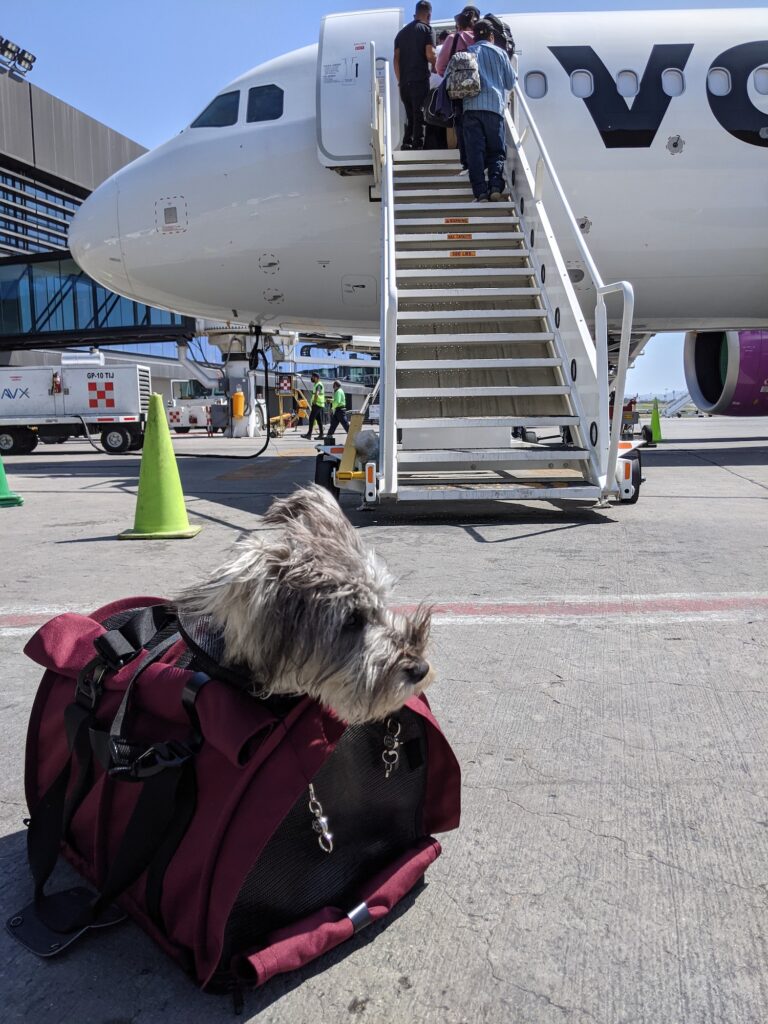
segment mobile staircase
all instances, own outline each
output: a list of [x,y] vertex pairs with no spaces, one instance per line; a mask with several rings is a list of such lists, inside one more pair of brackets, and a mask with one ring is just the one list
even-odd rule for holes
[[[337,483],[364,477],[366,501],[508,500],[601,503],[612,497],[625,502],[637,501],[642,474],[634,443],[619,440],[633,310],[633,292],[629,283],[604,284],[573,215],[547,151],[521,91],[514,96],[515,117],[507,113],[509,199],[496,203],[474,203],[468,177],[461,177],[457,151],[394,152],[391,128],[389,75],[379,73],[373,138],[382,204],[380,445],[375,471],[370,463],[355,474],[336,472]],[[558,223],[572,234],[583,272],[595,291],[594,334],[584,317],[544,201],[545,185],[558,206]],[[623,301],[618,365],[609,366],[606,296],[616,293]],[[612,420],[609,411],[609,393],[614,393]]]

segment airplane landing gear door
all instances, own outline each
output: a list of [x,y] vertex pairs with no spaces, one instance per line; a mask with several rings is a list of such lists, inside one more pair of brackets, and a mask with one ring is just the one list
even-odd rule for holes
[[[317,127],[319,160],[325,166],[331,168],[356,168],[372,166],[371,138],[373,113],[374,56],[392,59],[394,39],[403,22],[403,10],[398,8],[326,16],[322,21],[318,54],[317,85]],[[397,87],[393,77],[392,88]]]

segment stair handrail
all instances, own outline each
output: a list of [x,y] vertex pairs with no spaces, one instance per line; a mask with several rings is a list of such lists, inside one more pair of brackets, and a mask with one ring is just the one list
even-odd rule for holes
[[383,496],[393,496],[397,493],[396,388],[397,304],[393,160],[390,72],[388,59],[378,58],[375,63],[383,68],[383,76],[377,76],[379,93],[377,132],[383,134],[383,162],[381,170],[381,238],[382,243],[380,281],[381,316],[380,321],[380,385],[381,403],[379,429],[379,490]]
[[622,322],[618,360],[614,380],[614,402],[613,415],[610,425],[610,440],[607,459],[602,469],[603,489],[606,494],[616,489],[615,474],[621,428],[632,325],[634,313],[634,289],[628,281],[621,281],[605,284],[576,219],[546,146],[533,117],[518,80],[513,91],[513,99],[524,114],[527,122],[525,130],[520,133],[509,109],[506,112],[506,122],[517,149],[522,150],[528,132],[533,136],[539,151],[539,158],[536,165],[534,200],[538,208],[543,208],[544,171],[546,171],[565,214],[567,222],[586,270],[591,278],[596,290],[595,327],[596,366],[599,379],[605,382],[605,399],[602,403],[604,425],[608,418],[608,390],[609,375],[606,295],[619,294],[623,299]]

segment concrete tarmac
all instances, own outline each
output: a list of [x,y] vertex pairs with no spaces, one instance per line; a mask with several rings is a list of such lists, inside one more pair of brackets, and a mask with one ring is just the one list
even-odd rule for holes
[[[398,577],[397,603],[434,602],[433,654],[439,677],[429,696],[464,770],[462,828],[443,838],[444,854],[428,873],[426,886],[391,916],[325,958],[248,996],[243,1020],[290,1024],[342,1021],[382,1024],[761,1024],[768,1018],[768,420],[682,419],[662,422],[667,441],[644,455],[645,482],[638,505],[565,512],[543,505],[401,509],[358,513],[355,499],[343,498],[345,511]],[[76,442],[5,460],[10,484],[27,499],[24,508],[0,510],[2,697],[0,701],[0,906],[6,918],[32,898],[25,858],[23,756],[26,723],[41,671],[20,652],[35,627],[60,609],[86,610],[130,594],[173,594],[214,568],[241,532],[254,527],[271,498],[312,479],[314,448],[304,440],[286,437],[255,462],[180,460],[190,517],[205,529],[192,541],[119,543],[115,535],[132,524],[139,458],[106,456]],[[191,1024],[232,1019],[229,999],[202,995],[135,925],[128,923],[87,939],[57,960],[41,962],[1,933],[2,1024]],[[176,439],[177,452],[248,454],[253,444],[188,436]],[[75,874],[61,866],[55,883],[74,884]]]

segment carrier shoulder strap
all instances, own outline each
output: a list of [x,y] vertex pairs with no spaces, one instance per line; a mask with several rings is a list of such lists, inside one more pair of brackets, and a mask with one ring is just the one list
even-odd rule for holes
[[[43,927],[54,932],[78,934],[97,921],[102,912],[150,866],[171,827],[176,833],[182,824],[189,821],[194,808],[195,794],[192,760],[203,738],[194,704],[202,687],[211,679],[206,673],[195,673],[185,687],[182,701],[193,729],[187,744],[176,741],[137,746],[124,739],[123,730],[130,695],[139,676],[180,638],[176,629],[157,643],[132,676],[110,732],[96,729],[95,711],[101,696],[103,674],[126,664],[175,621],[175,612],[163,605],[145,609],[94,641],[100,655],[79,674],[74,703],[65,708],[64,718],[70,754],[62,770],[41,799],[31,817],[27,839],[28,859],[35,884],[34,907]],[[101,892],[96,894],[80,889],[76,900],[61,900],[61,893],[47,898],[43,890],[57,860],[60,845],[74,814],[91,787],[94,754],[111,774],[143,782],[141,793]],[[78,778],[67,800],[73,760],[79,764]],[[125,758],[135,754],[135,760],[127,765]],[[153,886],[159,888],[156,871]],[[118,754],[118,765],[112,755]]]

